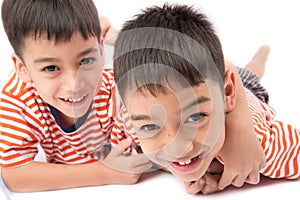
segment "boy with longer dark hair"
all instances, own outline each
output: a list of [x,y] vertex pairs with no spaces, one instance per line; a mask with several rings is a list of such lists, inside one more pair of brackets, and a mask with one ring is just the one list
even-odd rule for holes
[[[115,130],[112,136],[113,140],[116,144],[121,140],[123,134],[130,134],[140,146],[143,151],[151,161],[163,167],[179,178],[186,182],[186,190],[190,193],[196,193],[201,191],[206,194],[220,190],[218,186],[223,168],[222,162],[226,165],[226,157],[232,153],[223,148],[228,141],[228,131],[225,125],[225,118],[238,108],[237,99],[238,95],[246,95],[254,126],[254,130],[266,157],[266,166],[260,170],[261,174],[273,178],[299,179],[300,175],[299,165],[300,159],[300,134],[299,130],[276,119],[275,112],[267,103],[268,97],[255,88],[259,83],[259,79],[249,71],[241,70],[245,83],[249,87],[238,91],[238,75],[234,66],[225,68],[221,44],[211,24],[204,14],[188,6],[172,5],[165,5],[161,7],[155,6],[147,9],[130,21],[126,22],[120,33],[115,45],[114,68],[116,82],[126,108],[123,109],[115,126]],[[237,140],[232,143],[232,148],[239,146],[241,141]],[[241,124],[245,122],[243,117],[236,121]],[[251,158],[251,152],[245,156]]]

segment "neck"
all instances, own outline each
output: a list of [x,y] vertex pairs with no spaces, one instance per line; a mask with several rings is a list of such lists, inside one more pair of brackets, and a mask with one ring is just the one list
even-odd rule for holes
[[66,127],[73,125],[77,120],[77,118],[74,118],[67,116],[61,112],[57,110],[57,113],[60,123],[61,126]]

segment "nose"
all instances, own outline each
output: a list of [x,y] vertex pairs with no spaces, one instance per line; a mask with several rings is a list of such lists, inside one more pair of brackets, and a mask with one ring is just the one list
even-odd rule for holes
[[184,157],[190,154],[192,151],[194,147],[193,141],[189,141],[173,140],[167,146],[166,145],[164,150],[166,154],[175,159],[177,158]]
[[69,69],[64,72],[64,76],[62,76],[62,83],[64,86],[66,90],[71,91],[77,91],[82,89],[84,85],[83,80],[84,80],[78,68],[72,68],[70,69]]
[[169,129],[168,132],[166,139],[165,137],[165,144],[164,151],[169,155],[174,158],[184,157],[184,156],[189,154],[194,148],[194,134],[187,133],[187,132],[182,130],[179,128]]

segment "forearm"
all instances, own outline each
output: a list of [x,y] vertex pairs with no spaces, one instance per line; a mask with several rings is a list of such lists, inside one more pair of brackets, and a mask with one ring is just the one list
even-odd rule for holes
[[107,178],[108,174],[110,174],[105,171],[107,170],[105,166],[98,162],[92,162],[94,163],[76,165],[54,164],[35,162],[19,167],[15,168],[2,168],[2,177],[7,187],[13,191],[20,192],[24,192],[39,191],[61,189],[88,186],[109,184],[108,180],[113,181]]

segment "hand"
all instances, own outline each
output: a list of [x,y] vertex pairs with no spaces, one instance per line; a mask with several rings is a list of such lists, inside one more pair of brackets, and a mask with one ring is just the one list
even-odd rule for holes
[[223,165],[217,161],[215,159],[210,165],[207,172],[205,173],[203,177],[202,177],[196,181],[191,182],[187,182],[186,181],[185,186],[187,193],[192,194],[196,194],[200,192],[205,195],[206,195],[220,191],[220,190],[218,187],[218,183],[221,176],[221,174],[223,170]]
[[152,167],[152,163],[148,160],[146,156],[143,154],[133,155],[135,156],[128,155],[128,149],[132,146],[133,142],[132,138],[128,137],[120,142],[119,144],[112,148],[111,152],[108,155],[101,163],[102,163],[114,171],[119,182],[118,183],[126,184],[130,183],[135,183],[137,182],[144,171]]
[[264,153],[260,144],[254,132],[252,127],[245,127],[242,132],[237,130],[243,126],[247,126],[246,123],[242,124],[236,120],[235,122],[238,127],[231,127],[232,134],[227,134],[225,142],[219,154],[223,160],[224,164],[224,170],[221,178],[218,185],[219,189],[223,189],[229,185],[233,185],[237,187],[241,187],[245,182],[251,184],[255,184],[259,183],[260,179],[260,170],[266,165],[265,157]]
[[110,20],[107,18],[103,16],[101,16],[100,19],[101,31],[101,35],[104,40],[106,44],[111,45],[113,46],[117,37],[118,33],[119,33],[111,24]]

